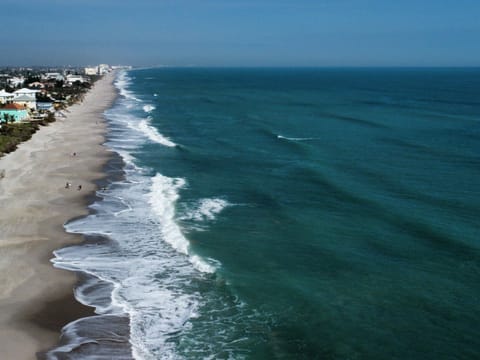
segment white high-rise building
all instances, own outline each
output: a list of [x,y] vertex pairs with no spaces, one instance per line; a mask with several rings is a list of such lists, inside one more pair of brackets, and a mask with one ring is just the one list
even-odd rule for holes
[[106,64],[100,64],[98,67],[98,71],[99,75],[103,75],[109,72],[110,72],[110,66]]
[[98,66],[94,67],[85,67],[84,72],[85,70],[85,75],[97,75],[99,74],[98,67]]

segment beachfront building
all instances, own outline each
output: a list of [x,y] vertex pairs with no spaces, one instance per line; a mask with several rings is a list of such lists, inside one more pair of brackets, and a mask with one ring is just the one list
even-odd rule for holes
[[34,90],[26,88],[22,88],[14,92],[15,97],[12,99],[13,103],[18,104],[22,106],[31,110],[36,110],[37,107],[36,102],[36,94],[41,91],[37,90]]
[[12,101],[15,96],[13,93],[6,92],[5,90],[0,90],[0,104],[4,104],[12,102]]
[[51,80],[58,81],[65,81],[65,77],[61,74],[57,72],[52,72],[54,73],[47,73],[42,76],[42,80],[46,80],[47,81]]
[[19,95],[21,96],[17,96],[13,99],[13,103],[19,105],[24,107],[22,108],[27,108],[31,110],[36,110],[37,108],[36,98],[34,96],[24,95]]
[[35,98],[37,93],[40,91],[26,88],[23,88],[15,91],[14,92],[15,97],[22,96],[28,96],[33,97]]
[[12,103],[13,104],[9,104],[5,105],[3,108],[0,108],[0,122],[4,122],[8,117],[8,119],[12,118],[16,121],[14,122],[19,122],[25,120],[29,118],[29,114],[27,109],[26,109],[20,105]]
[[77,82],[84,83],[89,81],[82,76],[80,75],[67,75],[67,80],[66,78],[67,83],[71,85],[72,84],[76,82]]
[[84,69],[85,75],[98,75],[99,71],[98,72],[98,67],[87,67]]

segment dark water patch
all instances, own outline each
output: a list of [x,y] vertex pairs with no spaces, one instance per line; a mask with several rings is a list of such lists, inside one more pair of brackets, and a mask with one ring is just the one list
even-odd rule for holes
[[[304,180],[299,180],[299,184],[307,189],[310,196],[309,200],[303,199],[302,201],[306,204],[310,203],[314,204],[321,200],[322,208],[329,209],[337,211],[360,212],[374,218],[380,219],[388,224],[394,225],[399,231],[411,235],[412,239],[416,239],[427,246],[433,252],[439,251],[443,253],[453,252],[466,259],[468,259],[469,254],[474,254],[479,249],[467,241],[465,242],[451,234],[447,229],[443,227],[438,229],[431,223],[426,223],[418,219],[412,219],[408,213],[403,213],[400,209],[390,208],[372,198],[368,199],[346,190],[336,182],[323,175],[316,170],[314,171],[307,169],[296,169],[295,174]],[[296,178],[292,172],[291,177]]]
[[345,203],[349,203],[357,207],[371,208],[375,208],[376,206],[374,202],[362,197],[355,193],[345,189],[337,182],[323,173],[317,168],[316,169],[303,166],[294,168],[290,171],[289,176],[290,179],[294,180],[298,187],[307,188],[311,191],[311,195],[310,199],[299,199],[299,201],[317,200],[322,201],[322,205],[323,207],[329,204],[335,207],[344,206]]
[[207,97],[202,97],[198,100],[200,101],[208,104],[217,104],[218,102],[218,100],[213,98]]
[[478,258],[478,248],[473,244],[469,244],[462,241],[462,239],[454,236],[441,229],[437,229],[434,225],[404,217],[402,218],[394,215],[385,217],[389,222],[395,225],[401,232],[409,234],[420,241],[428,245],[433,253],[439,252],[445,254],[454,254],[458,258],[469,260],[473,258]]
[[480,105],[480,102],[476,101],[470,101],[460,100],[457,98],[454,100],[449,99],[445,98],[441,99],[435,98],[417,98],[419,99],[415,99],[415,101],[422,102],[426,104],[442,104],[453,105],[457,106],[460,105],[473,107],[478,106]]
[[[472,101],[465,101],[457,99],[453,100],[446,98],[426,98],[420,97],[416,98],[401,96],[397,95],[395,101],[391,98],[387,100],[370,100],[360,101],[364,104],[369,105],[380,106],[378,105],[387,106],[397,107],[404,108],[415,108],[419,109],[421,108],[430,107],[434,108],[438,105],[446,105],[467,106],[472,107],[480,105],[480,102]],[[452,93],[449,91],[450,95]]]
[[321,103],[311,102],[301,101],[287,100],[281,103],[287,106],[296,107],[303,111],[310,109],[317,109],[321,108],[322,104]]
[[375,189],[376,193],[385,192],[391,197],[400,201],[410,202],[412,207],[417,207],[417,204],[423,204],[431,207],[433,212],[437,210],[444,212],[448,212],[452,219],[452,222],[457,221],[467,224],[475,228],[477,222],[476,217],[472,215],[478,212],[478,206],[461,198],[455,198],[432,194],[428,192],[418,192],[415,188],[410,187],[395,179],[393,175],[360,166],[353,163],[347,164],[337,164],[336,169],[351,176],[356,178],[358,182],[364,183],[369,188]]
[[384,129],[388,129],[389,127],[387,125],[376,122],[355,117],[338,114],[331,113],[325,112],[320,112],[316,114],[321,118],[328,118],[337,120],[341,120],[352,124],[364,126],[374,128]]
[[451,161],[457,164],[475,165],[480,165],[480,156],[473,156],[464,152],[460,155],[456,149],[450,149],[453,151],[448,151],[448,149],[441,149],[433,144],[428,146],[427,143],[421,143],[417,141],[405,140],[405,139],[389,137],[378,137],[374,140],[389,146],[395,146],[404,149],[415,151],[416,155],[421,154],[426,155],[433,158]]
[[[326,331],[322,331],[322,324],[318,324],[318,329],[316,334],[312,334],[308,332],[300,325],[290,321],[289,323],[273,326],[268,334],[267,344],[271,352],[271,357],[277,359],[314,359],[323,360],[338,359],[335,349],[328,349],[327,342],[319,340]],[[261,359],[261,357],[254,356],[253,359]]]
[[457,128],[458,121],[467,126],[474,126],[479,124],[479,120],[472,116],[467,113],[454,112],[450,113],[443,111],[443,112],[436,110],[436,111],[423,108],[416,111],[409,112],[413,118],[417,118],[423,120],[427,120],[431,122],[437,122],[440,120],[452,124],[452,128]]
[[[366,100],[364,101],[360,101],[361,104],[377,106],[384,106],[388,104],[389,105],[393,105],[392,103],[387,101],[371,100]],[[400,107],[404,107],[397,104],[396,105],[396,106]]]

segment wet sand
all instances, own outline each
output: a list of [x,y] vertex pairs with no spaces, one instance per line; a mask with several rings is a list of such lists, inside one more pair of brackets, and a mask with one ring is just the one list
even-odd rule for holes
[[[102,168],[111,155],[103,145],[106,128],[102,112],[110,107],[116,96],[116,91],[113,85],[114,74],[108,74],[98,81],[81,104],[74,105],[64,112],[67,118],[58,117],[56,122],[40,129],[30,140],[20,145],[17,150],[0,158],[0,171],[4,170],[6,176],[0,180],[0,358],[5,359],[36,359],[36,353],[47,350],[57,343],[61,328],[72,320],[93,314],[91,309],[80,304],[74,299],[72,291],[77,279],[74,273],[54,268],[50,262],[52,251],[66,245],[81,242],[82,236],[66,233],[62,225],[72,218],[87,214],[87,201],[96,189],[95,180],[105,177]],[[69,188],[64,188],[67,182],[73,185]]]

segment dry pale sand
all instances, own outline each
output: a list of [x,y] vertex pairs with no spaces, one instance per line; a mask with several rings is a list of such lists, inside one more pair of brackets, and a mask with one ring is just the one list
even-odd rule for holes
[[[81,240],[80,236],[65,233],[63,225],[68,220],[87,213],[85,198],[96,190],[94,180],[103,177],[102,167],[111,155],[102,145],[106,129],[103,117],[104,110],[111,106],[116,94],[113,84],[114,74],[109,74],[97,82],[81,104],[74,105],[68,109],[66,118],[58,118],[56,122],[42,128],[28,141],[20,145],[16,151],[0,158],[0,171],[5,170],[5,176],[0,182],[0,359],[36,359],[36,353],[54,346],[58,340],[61,327],[70,321],[83,315],[91,314],[91,309],[82,306],[73,299],[72,289],[77,279],[73,273],[54,268],[50,262],[53,250]],[[64,187],[67,181],[73,184],[69,190]],[[77,190],[78,185],[82,186],[81,191]]]

